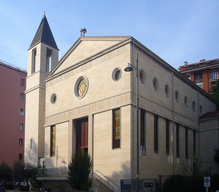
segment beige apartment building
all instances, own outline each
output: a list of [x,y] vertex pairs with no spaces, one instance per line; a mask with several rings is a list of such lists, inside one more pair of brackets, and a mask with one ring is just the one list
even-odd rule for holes
[[[89,153],[93,160],[93,176],[103,179],[107,177],[113,186],[115,191],[119,190],[120,179],[136,179],[136,149],[138,144],[140,150],[139,154],[140,178],[156,178],[160,175],[182,174],[184,164],[188,165],[193,169],[193,157],[196,150],[198,154],[203,154],[203,169],[205,170],[212,166],[212,172],[219,172],[219,169],[213,159],[213,149],[219,147],[219,128],[217,118],[201,117],[206,114],[216,110],[215,100],[208,94],[182,75],[170,65],[131,36],[123,36],[97,37],[81,36],[65,54],[62,58],[58,61],[58,49],[45,16],[44,16],[28,51],[28,71],[26,95],[26,122],[25,145],[25,161],[37,165],[45,165],[46,174],[40,175],[38,179],[57,180],[67,180],[66,175],[67,167],[71,159],[71,155],[81,149]],[[139,88],[139,143],[137,143],[136,111],[137,103],[137,88]],[[134,67],[134,71],[129,73],[124,71],[129,62]],[[146,147],[146,156],[141,156],[142,146]],[[136,78],[136,69],[138,63],[138,78]]]

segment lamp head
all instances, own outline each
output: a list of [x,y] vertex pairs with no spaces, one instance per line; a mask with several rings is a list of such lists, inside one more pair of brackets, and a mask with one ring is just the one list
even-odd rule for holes
[[130,66],[129,66],[125,68],[124,71],[129,72],[133,71],[133,68]]

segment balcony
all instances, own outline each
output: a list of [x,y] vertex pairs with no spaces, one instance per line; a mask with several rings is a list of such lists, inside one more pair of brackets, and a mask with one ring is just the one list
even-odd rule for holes
[[68,171],[67,167],[61,167],[57,168],[39,168],[38,173],[37,180],[67,180],[67,169]]

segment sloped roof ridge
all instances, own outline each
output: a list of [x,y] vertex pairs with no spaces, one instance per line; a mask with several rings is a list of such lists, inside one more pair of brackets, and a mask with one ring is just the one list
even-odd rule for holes
[[[53,74],[65,60],[74,50],[82,41],[91,40],[95,40],[93,39],[100,40],[110,40],[114,39],[116,41],[120,40],[121,42],[118,43],[110,47],[105,50],[101,51],[101,53],[98,53],[86,59],[87,60],[89,60],[91,58],[96,58],[96,56],[108,50],[114,49],[114,47],[116,47],[124,43],[128,43],[125,41],[128,41],[132,39],[134,37],[130,36],[82,36],[84,37],[79,37],[77,40],[69,49],[62,57],[50,72],[47,74],[46,79],[48,80],[50,76],[54,75]],[[85,60],[84,60],[82,61],[78,62],[81,63],[85,62]],[[62,74],[62,72],[58,74]]]
[[41,42],[44,43],[49,46],[54,48],[58,50],[58,48],[54,38],[48,22],[46,16],[44,15],[38,28],[35,35],[29,48],[30,49],[37,44]]

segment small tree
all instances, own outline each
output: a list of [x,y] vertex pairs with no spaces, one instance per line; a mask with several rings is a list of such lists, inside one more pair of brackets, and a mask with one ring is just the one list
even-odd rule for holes
[[215,85],[213,86],[212,87],[210,91],[209,89],[209,93],[216,99],[217,103],[217,109],[219,109],[219,80],[217,80]]
[[68,181],[71,188],[77,190],[87,190],[90,186],[91,188],[91,181],[89,181],[89,176],[92,166],[92,160],[90,156],[86,153],[79,150],[78,152],[72,155],[72,158],[70,163],[68,167]]
[[15,161],[13,164],[13,173],[15,181],[19,182],[23,181],[24,175],[24,164],[20,161]]
[[3,180],[5,181],[5,182],[13,180],[12,179],[12,170],[10,166],[6,163],[3,161],[4,162],[0,163],[0,183],[2,179]]
[[218,165],[219,165],[219,147],[218,149],[214,149],[215,152],[214,157],[214,158]]
[[24,177],[27,183],[28,186],[29,179],[35,176],[36,176],[37,172],[37,168],[34,166],[29,164],[25,164],[24,167]]

